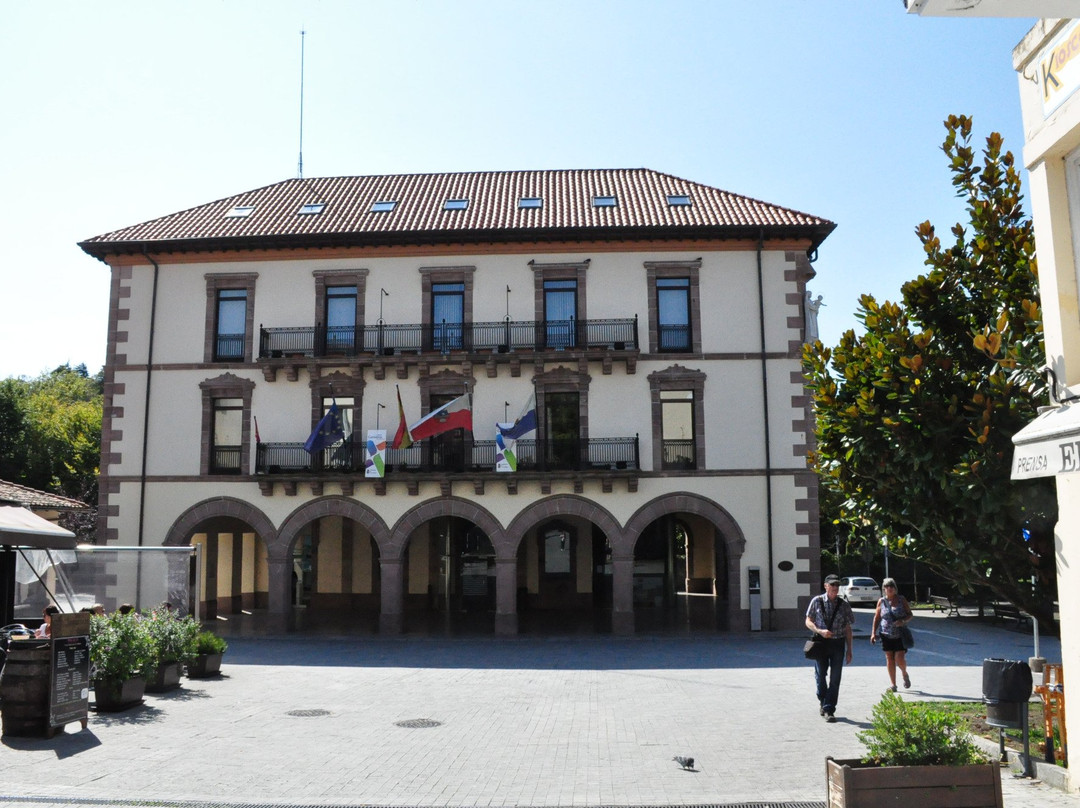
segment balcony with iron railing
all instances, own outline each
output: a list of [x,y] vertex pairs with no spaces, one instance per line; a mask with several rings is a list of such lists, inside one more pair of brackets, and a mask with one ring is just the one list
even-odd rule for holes
[[[515,448],[518,472],[603,472],[640,470],[638,436],[630,437],[575,439],[517,440]],[[387,477],[397,474],[474,474],[495,471],[498,449],[494,440],[424,440],[406,448],[386,450],[385,463]],[[365,441],[349,438],[334,446],[314,453],[306,452],[303,443],[258,443],[256,449],[255,473],[265,475],[364,474]]]
[[570,350],[591,351],[634,352],[638,350],[638,323],[635,317],[628,319],[520,321],[422,324],[393,324],[381,323],[351,327],[261,327],[259,335],[259,359],[269,360],[287,357],[319,358],[326,357],[368,357],[461,353],[539,353]]

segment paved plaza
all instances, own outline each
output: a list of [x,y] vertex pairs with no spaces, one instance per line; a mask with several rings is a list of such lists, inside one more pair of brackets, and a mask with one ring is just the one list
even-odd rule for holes
[[[740,635],[469,638],[292,636],[232,639],[221,678],[188,681],[171,693],[147,696],[142,706],[117,714],[91,714],[87,731],[73,725],[52,740],[5,738],[0,746],[0,805],[179,805],[572,806],[822,805],[825,799],[825,757],[857,758],[863,750],[856,736],[887,683],[882,652],[868,642],[871,611],[858,609],[855,660],[845,671],[836,724],[827,724],[818,716],[811,669],[801,654],[803,633]],[[918,646],[910,653],[912,698],[980,700],[983,657],[1025,659],[1032,654],[1031,633],[967,619],[920,615],[913,623]],[[1006,807],[1080,806],[1080,799],[1002,770]],[[1057,640],[1042,642],[1043,656],[1057,659]],[[683,770],[672,757],[694,756],[695,770]]]

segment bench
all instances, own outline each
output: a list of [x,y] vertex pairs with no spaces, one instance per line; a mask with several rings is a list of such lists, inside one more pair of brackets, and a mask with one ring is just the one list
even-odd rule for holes
[[932,605],[932,612],[936,612],[940,610],[948,616],[959,616],[959,611],[957,605],[953,603],[949,597],[945,596],[935,596],[931,595],[930,598]]
[[1031,619],[1030,615],[1024,613],[1016,606],[1010,603],[1003,603],[995,602],[993,606],[995,620],[1005,620],[1012,619],[1016,620],[1018,627],[1026,623],[1030,623]]

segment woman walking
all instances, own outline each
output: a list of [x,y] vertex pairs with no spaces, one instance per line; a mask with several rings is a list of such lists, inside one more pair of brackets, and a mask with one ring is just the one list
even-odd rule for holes
[[912,612],[906,599],[898,593],[895,579],[885,578],[883,582],[884,596],[878,601],[873,620],[871,636],[871,643],[875,643],[879,634],[886,657],[887,669],[893,693],[897,690],[896,679],[897,667],[901,671],[904,688],[910,688],[911,684],[906,665],[906,653],[901,630],[912,618]]

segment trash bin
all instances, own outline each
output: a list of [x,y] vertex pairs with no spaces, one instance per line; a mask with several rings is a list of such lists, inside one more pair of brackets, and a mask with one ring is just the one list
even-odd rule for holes
[[1031,669],[1026,661],[989,658],[983,661],[983,696],[987,711],[987,724],[998,728],[1023,728],[1025,722],[1026,706],[1033,692],[1033,683]]

